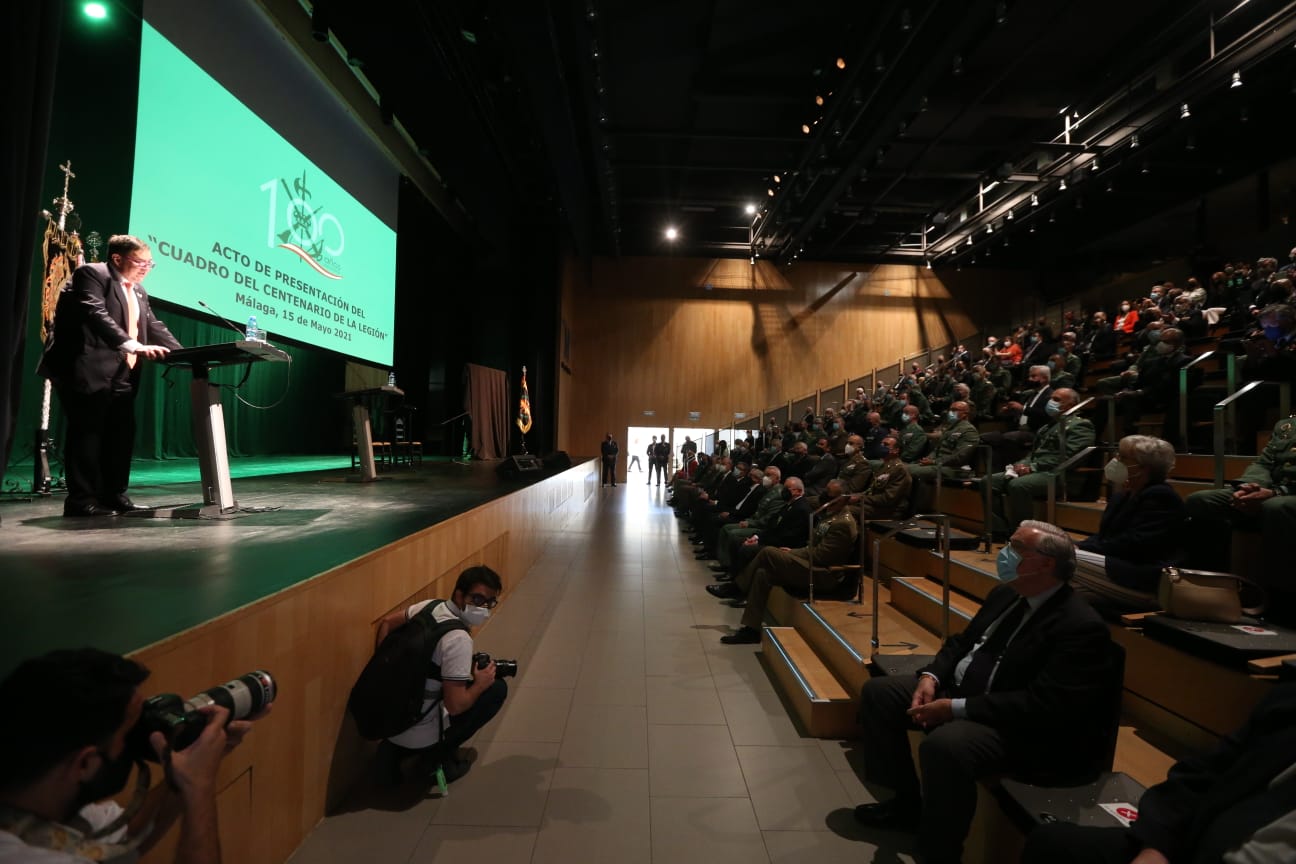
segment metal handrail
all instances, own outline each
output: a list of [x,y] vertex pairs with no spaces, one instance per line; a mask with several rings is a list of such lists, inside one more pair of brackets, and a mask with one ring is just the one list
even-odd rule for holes
[[1178,406],[1179,446],[1187,450],[1188,442],[1188,384],[1189,370],[1199,364],[1215,356],[1216,352],[1212,350],[1204,353],[1194,358],[1187,364],[1181,367],[1179,371],[1179,402]]
[[1236,450],[1234,406],[1236,402],[1262,385],[1268,383],[1276,383],[1279,388],[1279,398],[1280,416],[1286,416],[1290,409],[1290,392],[1291,386],[1289,382],[1277,382],[1251,381],[1236,392],[1215,404],[1213,409],[1214,423],[1214,488],[1223,488],[1225,480],[1225,465],[1224,460],[1226,453]]
[[1060,482],[1063,487],[1063,501],[1067,502],[1067,491],[1065,485],[1065,470],[1097,450],[1097,446],[1092,445],[1084,448],[1068,459],[1063,462],[1052,471],[1054,475],[1053,481],[1047,486],[1047,521],[1051,524],[1056,524],[1056,488]]
[[950,632],[949,620],[950,614],[951,574],[951,517],[943,512],[934,514],[915,514],[912,518],[916,521],[931,521],[939,523],[938,539],[941,543],[943,559],[942,594],[942,626],[941,635],[943,644],[949,638]]
[[1098,400],[1097,396],[1090,396],[1062,414],[1063,417],[1069,417],[1078,412],[1090,404]]

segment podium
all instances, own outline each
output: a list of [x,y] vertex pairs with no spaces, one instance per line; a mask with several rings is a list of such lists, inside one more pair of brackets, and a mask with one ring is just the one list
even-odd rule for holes
[[377,479],[377,473],[373,450],[372,419],[371,403],[382,404],[387,398],[404,397],[404,391],[392,384],[383,386],[346,391],[336,395],[340,398],[348,399],[351,403],[354,436],[361,469],[359,482],[370,482]]
[[174,367],[188,367],[193,375],[190,384],[192,429],[199,456],[204,503],[200,507],[160,508],[143,514],[163,518],[202,518],[231,513],[239,509],[232,490],[220,387],[209,382],[209,370],[214,367],[261,362],[292,362],[287,353],[264,342],[241,340],[172,351],[158,362]]

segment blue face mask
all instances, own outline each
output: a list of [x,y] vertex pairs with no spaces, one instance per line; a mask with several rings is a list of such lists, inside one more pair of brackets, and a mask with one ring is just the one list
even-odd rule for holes
[[1054,360],[1050,360],[1046,363],[1051,372],[1056,370],[1056,364]]
[[947,413],[948,420],[951,424],[955,424],[959,422],[959,417],[957,413],[953,411]]
[[1281,325],[1265,325],[1263,328],[1263,332],[1266,338],[1275,342],[1284,335]]
[[1020,555],[1010,545],[1006,545],[998,554],[996,562],[996,575],[998,580],[1003,583],[1007,583],[1016,580],[1018,575],[1017,568],[1022,559]]

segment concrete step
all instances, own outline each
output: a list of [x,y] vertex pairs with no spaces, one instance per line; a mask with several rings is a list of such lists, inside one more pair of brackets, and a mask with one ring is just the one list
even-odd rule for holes
[[[941,584],[925,577],[902,577],[892,581],[891,594],[893,606],[933,633],[940,634],[943,614]],[[961,632],[979,609],[979,604],[951,589],[950,598],[950,634]]]
[[[1176,453],[1176,466],[1172,475],[1173,479],[1206,481],[1214,481],[1214,456],[1209,454]],[[1230,455],[1225,457],[1225,480],[1237,479],[1255,459],[1251,456]]]
[[784,697],[799,719],[804,730],[814,738],[847,738],[858,736],[855,700],[836,678],[798,631],[790,627],[764,627],[761,644],[763,656]]
[[1105,508],[1105,502],[1065,502],[1057,501],[1056,506],[1056,524],[1068,532],[1091,534],[1098,532],[1102,514]]

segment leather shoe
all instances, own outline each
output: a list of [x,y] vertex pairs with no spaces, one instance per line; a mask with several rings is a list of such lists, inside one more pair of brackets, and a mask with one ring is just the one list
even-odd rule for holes
[[917,829],[921,810],[921,802],[905,799],[894,799],[881,803],[857,805],[854,810],[854,817],[857,823],[870,827],[896,830],[913,831]]
[[117,511],[96,504],[86,504],[82,505],[65,506],[63,516],[67,518],[96,517],[117,516]]
[[704,548],[695,553],[695,559],[701,561],[714,560],[715,555]]
[[108,503],[106,507],[119,513],[125,513],[151,510],[152,508],[147,506],[135,504],[132,500],[124,496]]
[[744,626],[734,632],[720,638],[720,643],[729,645],[742,644],[758,644],[761,640],[761,634],[758,630]]
[[[721,574],[727,574],[729,569],[727,565],[724,565],[717,562],[716,564],[709,565],[712,571]],[[728,579],[721,577],[717,581],[730,581]]]
[[743,609],[747,607],[748,603],[747,599],[743,598],[736,598],[725,601],[725,604],[732,608]]
[[725,582],[706,585],[706,589],[711,595],[721,599],[729,599],[736,598],[741,596],[741,591],[736,585],[731,582]]

